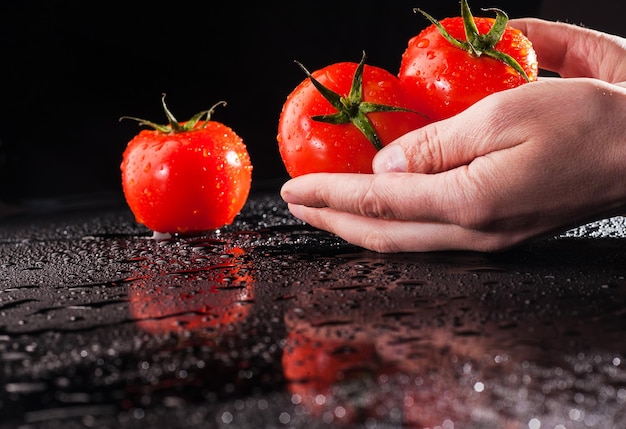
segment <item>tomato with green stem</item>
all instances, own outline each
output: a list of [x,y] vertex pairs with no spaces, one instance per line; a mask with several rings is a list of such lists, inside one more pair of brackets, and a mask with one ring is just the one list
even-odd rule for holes
[[311,73],[298,63],[308,76],[288,96],[283,106],[279,119],[277,139],[281,157],[288,173],[292,177],[315,172],[337,172],[372,173],[372,159],[378,150],[403,134],[423,126],[429,121],[416,107],[402,87],[397,77],[385,69],[365,64],[365,54],[359,63],[349,62],[334,63]]
[[219,102],[208,110],[198,113],[186,122],[178,122],[167,107],[163,96],[162,103],[169,125],[160,125],[142,119],[127,117],[152,128],[140,131],[128,144],[124,152],[121,167],[123,192],[127,202],[137,221],[155,232],[170,234],[191,234],[215,229],[231,223],[246,203],[251,186],[252,165],[246,146],[241,138],[234,130],[219,122],[211,120],[211,115],[216,107],[225,102]]
[[398,77],[410,95],[419,104],[415,107],[435,121],[453,116],[486,96],[495,92],[512,88],[536,80],[538,75],[538,66],[537,57],[530,40],[520,31],[509,26],[506,13],[498,9],[486,9],[496,13],[496,18],[478,17],[473,16],[466,0],[461,0],[461,16],[451,17],[439,21],[423,11],[416,9],[432,23],[410,40],[406,49],[402,56]]

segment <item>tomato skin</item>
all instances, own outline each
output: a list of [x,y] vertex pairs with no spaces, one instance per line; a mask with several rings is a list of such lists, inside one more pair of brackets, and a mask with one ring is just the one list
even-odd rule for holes
[[[418,104],[416,108],[434,120],[441,120],[455,115],[489,94],[518,86],[528,82],[511,67],[485,55],[474,57],[465,51],[454,46],[442,36],[435,25],[430,25],[409,41],[406,49],[402,56],[398,77],[407,90]],[[511,27],[507,27],[500,41],[495,45],[495,49],[503,52],[514,58],[526,72],[530,81],[536,81],[538,73],[538,67],[536,54],[529,39],[518,30]],[[466,41],[462,17],[452,17],[439,21],[453,38]],[[487,33],[495,21],[493,18],[474,17],[479,34]]]
[[[277,140],[281,157],[288,173],[292,177],[315,172],[333,172],[372,173],[372,160],[377,150],[364,134],[351,123],[338,125],[315,121],[311,116],[332,114],[337,111],[322,95],[307,77],[288,96],[283,106],[279,119]],[[416,110],[414,105],[406,95],[397,77],[382,68],[365,65],[363,71],[363,101],[376,103]],[[429,122],[424,116],[414,112],[375,112],[367,114],[384,146],[404,134],[422,126]],[[350,90],[354,74],[358,64],[351,62],[342,62],[329,65],[310,74],[323,85],[343,96],[347,96]]]
[[121,166],[123,191],[127,202],[137,221],[155,232],[168,233],[196,233],[221,227],[232,222],[247,200],[251,184],[252,166],[247,149],[242,140],[232,129],[216,121],[197,124],[193,130],[176,133],[166,133],[156,130],[142,130],[129,142],[124,152]]

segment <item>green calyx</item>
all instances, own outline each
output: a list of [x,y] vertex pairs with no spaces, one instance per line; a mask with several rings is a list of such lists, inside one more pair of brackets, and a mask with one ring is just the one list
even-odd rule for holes
[[340,95],[323,85],[311,75],[311,73],[300,63],[295,61],[306,74],[314,86],[321,94],[338,111],[332,114],[311,116],[312,120],[338,125],[351,123],[359,129],[375,147],[378,151],[383,148],[383,144],[373,126],[367,114],[375,112],[409,112],[421,114],[413,110],[397,106],[392,106],[363,101],[363,95],[362,91],[363,83],[363,71],[365,63],[365,52],[355,71],[351,86],[349,93],[346,97]]
[[198,113],[188,120],[182,123],[178,122],[166,105],[165,100],[165,93],[162,96],[162,104],[164,111],[169,123],[166,125],[159,124],[146,120],[134,117],[126,116],[121,117],[120,120],[125,119],[129,119],[137,121],[141,125],[148,126],[160,132],[167,134],[176,134],[190,131],[194,129],[198,123],[202,121],[201,127],[204,127],[209,122],[212,114],[218,105],[226,105],[226,101],[220,101],[215,104],[209,109]]
[[509,55],[495,49],[496,44],[500,41],[507,27],[508,17],[504,11],[496,8],[482,9],[486,11],[492,11],[496,13],[495,22],[487,34],[479,34],[478,30],[468,4],[466,0],[461,0],[461,15],[463,20],[466,36],[466,41],[459,40],[451,36],[439,21],[434,18],[427,13],[418,8],[414,9],[415,12],[419,12],[427,18],[430,22],[436,26],[442,36],[453,45],[467,52],[471,55],[477,57],[484,55],[490,57],[506,64],[514,69],[528,82],[529,80],[528,75],[517,61]]

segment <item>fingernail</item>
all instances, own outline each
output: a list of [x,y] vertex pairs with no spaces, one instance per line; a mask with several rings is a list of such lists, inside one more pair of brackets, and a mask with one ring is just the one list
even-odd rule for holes
[[392,144],[380,150],[374,158],[372,166],[374,173],[399,172],[407,172],[407,160],[405,156],[403,148],[401,146]]
[[281,187],[280,192],[281,198],[287,202],[290,202],[289,199],[290,194],[289,189],[289,182],[285,182]]

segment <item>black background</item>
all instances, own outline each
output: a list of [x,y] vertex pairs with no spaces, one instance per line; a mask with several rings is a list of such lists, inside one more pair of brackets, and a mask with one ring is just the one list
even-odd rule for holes
[[[417,6],[440,18],[459,14],[459,3],[453,0],[409,1],[342,0],[241,2],[198,2],[162,4],[138,2],[107,2],[14,0],[2,2],[0,17],[0,53],[2,72],[0,95],[0,201],[18,203],[33,200],[103,192],[120,193],[119,163],[126,144],[140,128],[134,121],[118,121],[124,114],[166,123],[160,104],[161,94],[166,92],[168,106],[181,121],[223,99],[229,104],[218,109],[212,117],[234,129],[246,141],[254,166],[254,183],[283,179],[287,177],[279,157],[275,136],[279,113],[286,96],[305,77],[293,61],[299,60],[312,70],[340,61],[358,61],[364,49],[369,63],[396,72],[407,41],[429,23],[411,10]],[[469,3],[477,16],[481,7],[501,7],[512,17],[537,16],[571,21],[617,33],[622,32],[617,13],[605,10],[602,15],[610,19],[596,18],[585,2],[544,2],[474,1]],[[624,5],[602,5],[595,1],[593,5],[623,10]]]

